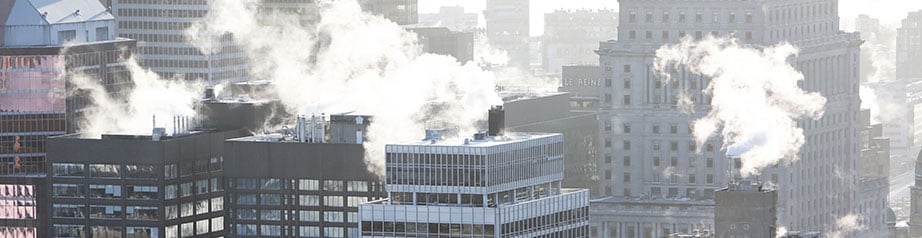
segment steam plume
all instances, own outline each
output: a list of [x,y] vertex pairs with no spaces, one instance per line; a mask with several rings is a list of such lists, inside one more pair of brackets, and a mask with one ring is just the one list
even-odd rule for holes
[[796,160],[798,151],[804,143],[803,130],[796,125],[795,119],[806,118],[818,119],[822,116],[826,99],[817,93],[804,92],[796,84],[805,77],[790,65],[788,60],[798,54],[798,49],[786,43],[760,49],[740,45],[734,39],[710,37],[701,41],[684,40],[681,44],[664,46],[656,51],[655,69],[669,79],[668,68],[684,65],[690,72],[703,75],[711,79],[703,93],[713,95],[710,112],[705,117],[694,121],[693,136],[699,145],[719,132],[727,149],[728,157],[740,157],[742,161],[741,175],[745,176],[758,175],[760,169],[785,160]]
[[368,164],[374,167],[383,167],[383,151],[385,143],[419,139],[427,121],[447,122],[463,131],[477,130],[475,123],[483,118],[490,105],[502,103],[495,91],[495,76],[472,63],[461,64],[451,57],[420,53],[415,34],[407,32],[394,23],[382,18],[363,13],[355,1],[319,1],[320,22],[306,24],[293,15],[260,13],[257,7],[261,2],[254,0],[214,2],[208,19],[188,30],[197,46],[205,51],[216,51],[221,44],[220,37],[230,33],[245,49],[249,58],[252,78],[272,80],[276,86],[279,99],[290,111],[302,114],[337,113],[354,111],[375,116],[368,133],[366,147]]
[[152,130],[152,117],[157,116],[157,127],[173,128],[172,116],[195,116],[194,108],[195,100],[205,85],[176,80],[163,80],[154,73],[140,67],[134,57],[126,60],[126,66],[133,79],[134,86],[123,91],[124,98],[117,96],[111,96],[99,82],[99,80],[85,75],[74,75],[70,78],[70,82],[92,100],[93,107],[84,113],[85,117],[79,123],[83,133],[89,136],[96,137],[108,133],[150,134]]

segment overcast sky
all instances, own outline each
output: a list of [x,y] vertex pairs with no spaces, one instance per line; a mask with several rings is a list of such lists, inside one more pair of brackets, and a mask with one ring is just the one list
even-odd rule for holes
[[[922,0],[839,0],[840,4],[840,16],[846,19],[852,19],[859,14],[864,13],[880,19],[882,24],[893,24],[898,25],[901,20],[906,17],[909,11],[917,11],[922,9]],[[536,36],[543,34],[543,13],[550,12],[559,9],[595,9],[602,8],[617,9],[618,5],[617,0],[532,0],[530,8],[531,10],[531,35]],[[467,12],[481,13],[485,7],[485,0],[418,0],[419,8],[420,13],[427,13],[438,12],[440,6],[464,6]]]

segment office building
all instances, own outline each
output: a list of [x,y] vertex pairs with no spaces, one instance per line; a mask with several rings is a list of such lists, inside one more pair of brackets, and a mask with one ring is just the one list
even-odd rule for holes
[[225,233],[225,182],[223,175],[224,140],[244,136],[249,132],[242,130],[220,131],[201,131],[182,129],[169,135],[164,128],[158,128],[148,135],[131,135],[107,134],[97,138],[79,134],[58,137],[50,140],[49,161],[51,195],[47,223],[52,237],[223,237]]
[[112,0],[111,11],[117,22],[117,33],[119,37],[134,39],[138,41],[137,59],[141,65],[160,75],[163,79],[201,80],[214,84],[225,82],[240,82],[248,79],[247,60],[243,47],[236,43],[231,35],[221,38],[216,52],[203,52],[191,43],[186,31],[190,27],[197,22],[204,21],[212,7],[213,0]]
[[777,194],[774,190],[764,188],[761,184],[745,181],[741,181],[737,183],[731,183],[728,187],[715,192],[715,219],[716,237],[741,237],[764,238],[774,238],[776,233],[776,204],[778,199]]
[[389,198],[360,205],[359,211],[360,227],[363,237],[474,236],[482,237],[588,237],[588,191],[583,189],[564,189],[561,185],[564,175],[564,143],[562,135],[542,133],[504,133],[503,112],[495,107],[491,112],[488,133],[479,133],[468,139],[450,134],[452,130],[429,130],[424,140],[386,146],[387,170],[386,188]]
[[911,192],[911,207],[910,218],[908,223],[909,229],[909,237],[917,237],[922,236],[922,152],[921,150],[915,162],[915,184],[910,188]]
[[91,102],[71,84],[72,77],[84,77],[96,80],[105,87],[113,98],[120,97],[121,90],[131,85],[124,61],[136,45],[133,40],[115,38],[115,20],[97,0],[56,1],[15,0],[0,2],[0,205],[0,237],[49,237],[45,219],[50,207],[46,175],[47,163],[48,138],[78,130],[83,113]]
[[363,10],[370,13],[381,16],[394,22],[400,25],[410,25],[418,23],[418,0],[358,0]]
[[[728,183],[722,140],[717,136],[699,146],[692,137],[690,125],[696,119],[704,116],[710,109],[710,97],[701,93],[709,82],[708,78],[692,74],[681,74],[668,84],[662,82],[651,68],[655,50],[665,44],[677,43],[682,39],[700,40],[709,35],[735,37],[741,44],[759,47],[787,41],[799,48],[801,53],[790,61],[805,77],[802,87],[808,91],[820,93],[827,98],[824,116],[820,120],[804,119],[796,123],[803,129],[806,140],[796,162],[765,169],[758,179],[767,184],[775,184],[779,199],[777,205],[778,225],[791,230],[821,231],[832,228],[838,218],[854,212],[858,203],[860,126],[857,117],[860,109],[858,69],[861,40],[856,33],[845,33],[839,30],[838,0],[798,1],[725,1],[709,0],[619,1],[619,26],[617,40],[602,42],[599,49],[601,73],[605,87],[600,95],[600,158],[613,157],[612,163],[599,162],[600,194],[623,199],[674,200],[712,200],[719,185]],[[694,103],[694,109],[688,113],[677,109],[679,92],[688,92]],[[593,220],[596,224],[612,226],[623,224],[624,220]],[[639,208],[621,207],[626,215]],[[713,224],[713,219],[703,219],[699,224]],[[678,205],[661,208],[665,210],[682,208]],[[661,220],[659,225],[672,224],[671,220]],[[823,191],[824,196],[816,196],[812,191]],[[667,236],[656,229],[654,236]]]
[[486,35],[492,47],[501,50],[505,50],[509,57],[508,65],[526,68],[530,67],[530,30],[529,32],[530,16],[530,0],[487,0],[484,15],[486,23]]
[[442,6],[438,13],[420,13],[417,26],[420,27],[446,27],[454,31],[476,31],[479,27],[479,15],[475,13],[466,13],[464,7],[456,6]]
[[601,41],[609,40],[617,38],[618,12],[607,9],[598,10],[560,10],[550,13],[545,13],[544,35],[541,41],[542,53],[542,64],[546,72],[559,75],[562,71],[562,66],[577,65],[597,65],[599,61],[599,55],[595,53]]
[[566,159],[564,163],[564,172],[563,187],[591,189],[597,186],[596,171],[597,152],[595,146],[589,146],[598,135],[598,127],[597,114],[593,112],[571,111],[569,104],[572,97],[570,93],[549,93],[501,92],[504,102],[503,106],[506,112],[505,123],[507,131],[518,132],[532,132],[559,133],[564,136],[564,155]]
[[922,70],[917,66],[922,64],[922,56],[919,54],[922,53],[922,11],[915,12],[909,12],[907,18],[903,19],[901,27],[897,29],[896,54],[896,75],[897,79],[917,79],[922,78]]
[[328,122],[323,117],[301,118],[299,124],[280,134],[261,135],[230,139],[225,142],[224,176],[230,185],[225,189],[228,195],[225,208],[228,215],[225,222],[234,229],[228,230],[228,237],[265,237],[272,236],[295,237],[358,237],[358,204],[386,197],[383,180],[365,165],[364,132],[372,117],[355,115],[333,115]]
[[569,66],[562,66],[561,88],[558,91],[571,93],[571,111],[594,112],[599,108],[600,99],[598,95],[602,94],[603,87],[600,72],[601,68],[596,65],[573,65]]
[[458,31],[454,31],[449,28],[443,27],[432,27],[428,28],[422,27],[410,27],[406,30],[417,34],[419,44],[423,52],[435,54],[451,56],[456,59],[459,63],[464,64],[474,59],[474,33],[469,31],[464,32]]

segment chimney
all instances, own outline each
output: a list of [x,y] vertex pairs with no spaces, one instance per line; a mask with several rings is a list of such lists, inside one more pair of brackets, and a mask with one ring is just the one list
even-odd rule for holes
[[502,136],[505,130],[505,113],[504,109],[502,105],[497,105],[492,107],[489,111],[488,116],[488,136]]
[[207,88],[206,88],[204,92],[204,99],[207,100],[214,100],[216,96],[215,97],[215,93],[214,88],[209,88],[211,87]]

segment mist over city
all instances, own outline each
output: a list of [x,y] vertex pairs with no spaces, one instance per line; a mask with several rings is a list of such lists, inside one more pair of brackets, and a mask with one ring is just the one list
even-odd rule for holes
[[791,238],[922,238],[922,118],[922,44],[922,1],[894,0],[143,0],[0,0],[0,237],[68,237],[145,238],[212,237],[460,237]]

